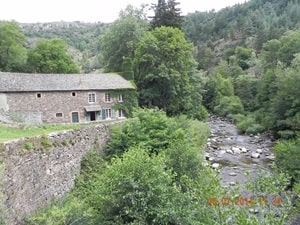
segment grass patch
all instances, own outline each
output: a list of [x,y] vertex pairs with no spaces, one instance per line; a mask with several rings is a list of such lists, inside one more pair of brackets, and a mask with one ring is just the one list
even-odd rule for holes
[[26,137],[30,137],[40,135],[47,135],[50,133],[59,131],[76,129],[80,127],[85,126],[83,125],[76,124],[60,125],[44,125],[46,124],[40,125],[23,125],[18,127],[14,127],[4,124],[0,124],[0,143],[3,142],[15,139]]

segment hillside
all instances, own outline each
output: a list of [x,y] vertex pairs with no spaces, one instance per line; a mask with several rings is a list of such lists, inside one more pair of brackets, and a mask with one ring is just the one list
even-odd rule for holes
[[32,46],[37,40],[43,38],[47,39],[54,38],[59,38],[65,40],[69,46],[69,52],[78,65],[82,68],[83,72],[89,72],[95,69],[100,68],[99,53],[99,37],[104,31],[108,25],[103,23],[85,23],[77,21],[71,22],[62,22],[42,23],[22,23],[21,25],[24,33],[27,38],[28,46]]
[[[263,44],[272,39],[278,39],[287,31],[292,30],[296,30],[300,28],[300,2],[296,0],[252,0],[242,4],[238,4],[234,6],[225,8],[217,12],[213,11],[207,12],[197,12],[186,15],[183,28],[187,38],[193,42],[197,49],[200,49],[196,58],[199,59],[211,52],[213,53],[211,57],[223,58],[226,57],[226,50],[237,46],[241,46],[254,49],[259,53],[261,51]],[[207,69],[215,65],[215,63],[203,63],[198,60],[200,68]]]

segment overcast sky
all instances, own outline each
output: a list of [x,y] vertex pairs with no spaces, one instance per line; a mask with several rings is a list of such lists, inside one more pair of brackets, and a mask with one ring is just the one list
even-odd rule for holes
[[[80,0],[0,0],[0,20],[14,20],[18,22],[43,22],[66,21],[98,22],[113,22],[116,18],[117,20],[120,10],[125,9],[128,4],[139,6],[143,3],[148,4],[159,2],[156,0]],[[213,9],[218,10],[227,6],[231,6],[238,3],[243,3],[247,0],[176,0],[181,3],[179,6],[182,10],[184,16],[189,12],[202,11],[208,11]]]

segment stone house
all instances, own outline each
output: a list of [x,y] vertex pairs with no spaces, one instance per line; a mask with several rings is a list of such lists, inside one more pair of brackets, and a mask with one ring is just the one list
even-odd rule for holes
[[40,74],[12,73],[0,72],[0,114],[5,115],[12,120],[20,122],[41,123],[82,123],[87,122],[121,118],[125,117],[124,109],[116,109],[112,106],[123,103],[123,97],[122,92],[135,89],[132,84],[119,75],[115,74]]

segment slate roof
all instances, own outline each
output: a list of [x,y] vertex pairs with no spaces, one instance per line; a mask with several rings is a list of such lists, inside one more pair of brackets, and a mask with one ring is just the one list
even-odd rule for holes
[[130,82],[126,80],[118,74],[103,74],[105,73],[97,74],[38,74],[18,73],[14,73],[0,72],[0,92],[23,92],[40,91],[38,92],[47,91],[69,91],[92,90],[104,90],[127,89],[133,89],[134,87]]

